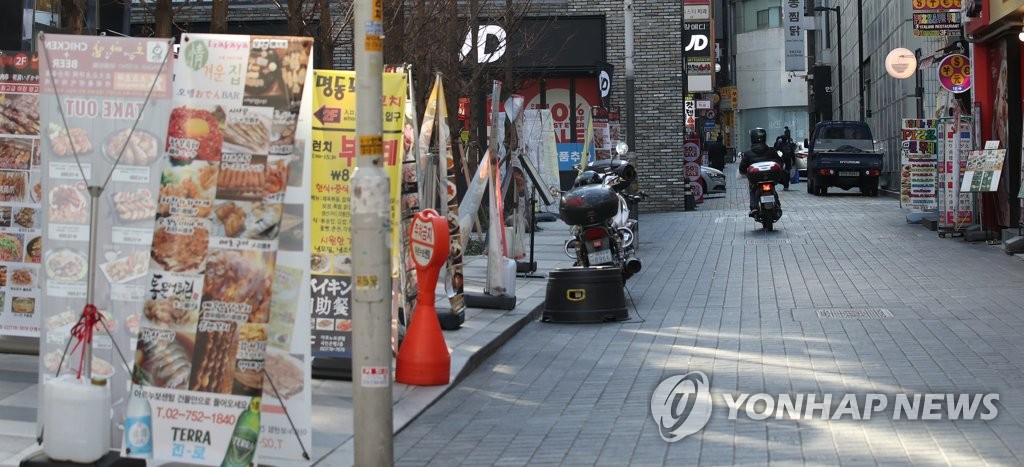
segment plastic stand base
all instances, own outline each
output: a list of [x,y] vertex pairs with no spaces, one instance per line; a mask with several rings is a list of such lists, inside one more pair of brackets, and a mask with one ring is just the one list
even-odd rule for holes
[[344,358],[314,357],[312,365],[312,377],[320,379],[352,381],[352,364],[351,359]]
[[1013,254],[1024,253],[1024,236],[1019,236],[1002,242],[1006,253],[1011,255]]
[[519,261],[517,264],[517,273],[531,273],[536,271],[537,266],[536,262],[532,261],[526,262]]
[[444,310],[436,310],[437,317],[439,321],[442,330],[459,330],[465,321],[465,313],[464,311],[457,314],[452,313],[451,310],[446,309]]
[[466,306],[477,308],[511,310],[515,309],[516,297],[512,296],[496,296],[484,293],[467,293],[464,294]]
[[118,451],[111,451],[96,462],[89,464],[85,464],[63,461],[51,461],[42,451],[30,457],[23,459],[19,465],[22,467],[74,467],[86,465],[100,467],[146,467],[146,460],[134,458],[121,458]]

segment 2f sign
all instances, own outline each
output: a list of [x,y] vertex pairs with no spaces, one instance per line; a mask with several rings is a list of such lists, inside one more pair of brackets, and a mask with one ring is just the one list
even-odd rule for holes
[[[506,50],[507,40],[507,32],[501,27],[497,25],[480,25],[477,34],[477,41],[476,48],[477,62],[481,64],[495,62],[502,58]],[[472,30],[467,34],[459,55],[460,62],[465,60],[469,55],[473,48]],[[493,37],[496,41],[497,45],[490,53],[486,51],[489,37]]]

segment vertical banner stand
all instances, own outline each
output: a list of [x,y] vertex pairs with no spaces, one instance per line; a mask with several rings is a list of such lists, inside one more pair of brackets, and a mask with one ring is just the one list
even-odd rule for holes
[[480,308],[510,310],[515,308],[516,296],[499,292],[504,288],[504,221],[498,211],[501,203],[500,194],[500,189],[497,178],[499,157],[498,150],[499,137],[497,133],[499,128],[500,82],[494,81],[492,88],[491,109],[491,121],[493,126],[490,134],[488,147],[489,163],[489,180],[488,187],[490,207],[489,214],[488,240],[487,279],[484,292],[480,294],[468,292],[464,294],[466,306]]

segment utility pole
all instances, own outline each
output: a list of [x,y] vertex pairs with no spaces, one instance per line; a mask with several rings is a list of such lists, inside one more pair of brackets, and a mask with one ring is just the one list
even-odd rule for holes
[[354,462],[360,466],[393,466],[393,433],[391,313],[390,195],[390,182],[384,167],[382,138],[383,128],[382,100],[383,46],[383,15],[382,0],[356,0],[354,20],[357,114],[357,169],[351,181],[351,221],[353,272],[353,347]]
[[857,14],[858,42],[858,89],[860,121],[865,121],[865,88],[864,49],[864,38],[862,21],[863,9],[863,0],[857,0]]
[[627,130],[627,143],[630,149],[635,150],[635,131],[636,127],[635,122],[635,81],[634,48],[633,5],[633,0],[623,0],[624,20],[624,32],[626,95]]
[[836,60],[838,77],[837,84],[832,85],[838,89],[839,113],[838,118],[832,117],[836,120],[843,120],[843,69],[842,40],[841,15],[839,7],[815,7],[813,10],[817,12],[827,12],[831,11],[836,13],[836,25],[837,39],[836,43],[837,51],[837,56]]

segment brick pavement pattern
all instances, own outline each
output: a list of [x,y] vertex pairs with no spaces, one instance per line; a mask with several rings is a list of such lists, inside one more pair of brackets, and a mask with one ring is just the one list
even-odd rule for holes
[[[907,225],[896,200],[837,191],[821,199],[807,194],[803,182],[781,193],[784,213],[774,232],[763,232],[746,214],[746,192],[731,178],[729,195],[710,198],[695,212],[642,214],[639,250],[645,269],[628,283],[632,321],[620,323],[586,324],[531,323],[474,372],[396,437],[395,454],[398,465],[575,465],[886,464],[1024,465],[1024,310],[1024,262],[993,246],[940,237],[919,225]],[[844,394],[887,393],[891,409],[868,420],[754,420],[744,415],[729,421],[724,394],[834,394],[833,408]],[[664,442],[649,409],[653,390],[664,378],[699,370],[709,375],[714,406],[710,421],[702,430],[675,443]],[[892,420],[895,393],[999,393],[995,420]],[[858,319],[820,318],[816,310],[886,308],[893,316]]]

